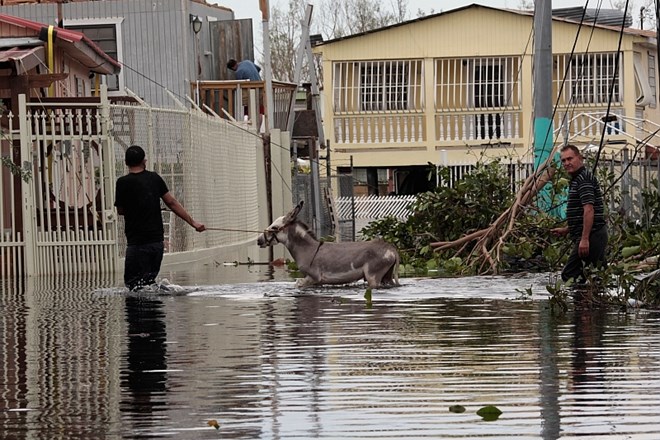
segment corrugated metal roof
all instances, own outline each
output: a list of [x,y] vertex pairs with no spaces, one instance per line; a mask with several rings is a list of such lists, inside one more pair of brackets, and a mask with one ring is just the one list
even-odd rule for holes
[[567,8],[552,9],[553,16],[557,17],[561,17],[576,21],[581,21],[584,13],[584,23],[594,23],[603,25],[616,26],[620,27],[623,20],[625,28],[633,25],[633,20],[631,14],[626,14],[622,11],[617,9],[600,9],[577,7],[571,7]]

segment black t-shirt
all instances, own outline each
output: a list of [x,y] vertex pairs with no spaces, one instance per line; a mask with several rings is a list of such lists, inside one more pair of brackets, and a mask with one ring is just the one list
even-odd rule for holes
[[168,191],[167,185],[157,173],[145,170],[139,173],[130,173],[119,178],[116,183],[116,189],[115,206],[124,208],[125,232],[128,245],[135,245],[162,242],[164,238],[164,231],[161,210],[160,200]]

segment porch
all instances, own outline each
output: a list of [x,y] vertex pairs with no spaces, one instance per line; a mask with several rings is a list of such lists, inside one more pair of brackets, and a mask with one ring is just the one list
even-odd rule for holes
[[[223,118],[238,121],[256,121],[256,127],[262,126],[262,115],[268,115],[268,111],[264,81],[254,81],[208,80],[191,83],[191,94],[196,104],[205,111],[219,116]],[[296,84],[278,81],[273,81],[273,121],[270,127],[286,131],[292,98],[297,89]]]

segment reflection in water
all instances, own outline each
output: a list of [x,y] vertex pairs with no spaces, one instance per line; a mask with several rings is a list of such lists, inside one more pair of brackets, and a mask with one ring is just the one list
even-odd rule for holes
[[158,419],[153,417],[154,412],[165,410],[166,372],[167,368],[166,357],[166,326],[164,320],[163,302],[154,295],[137,295],[131,294],[125,298],[125,306],[128,336],[126,360],[126,368],[121,379],[122,388],[126,390],[126,398],[122,400],[122,411],[126,413],[132,424],[137,432],[152,428]]
[[[552,314],[546,300],[519,301],[509,278],[473,278],[460,280],[405,280],[402,288],[374,293],[372,306],[366,308],[363,288],[320,289],[300,292],[289,282],[203,286],[191,295],[128,295],[125,290],[112,287],[94,291],[84,287],[27,288],[25,292],[3,291],[0,301],[0,427],[5,438],[91,438],[230,439],[234,440],[458,438],[519,439],[599,438],[660,439],[656,408],[660,407],[660,318],[656,312],[633,315],[577,306],[566,315]],[[503,413],[496,422],[483,422],[476,412],[485,405],[496,405]],[[463,405],[467,412],[458,415],[449,411],[450,405]],[[209,419],[219,420],[220,431],[206,425]]]
[[598,388],[602,387],[605,380],[605,366],[601,361],[603,354],[603,337],[606,326],[607,310],[604,306],[595,304],[585,299],[576,299],[573,315],[574,319],[574,329],[573,360],[570,375],[573,392],[587,394],[593,392],[598,392]]
[[[44,279],[27,279],[24,292],[3,290],[0,300],[0,391],[0,425],[5,438],[53,439],[54,433],[60,438],[97,438],[104,435],[109,426],[114,424],[116,415],[109,410],[116,385],[117,366],[112,355],[118,341],[109,338],[116,324],[114,302],[110,298],[90,302],[90,290],[78,288],[85,280],[75,280],[65,289],[62,280]],[[51,285],[59,286],[58,290],[52,290]],[[104,281],[97,280],[102,287]]]
[[26,403],[25,398],[28,390],[26,372],[27,368],[26,349],[26,321],[27,316],[26,296],[22,279],[0,279],[0,432],[16,432],[16,439],[25,438],[25,432],[20,428],[28,423],[28,411],[15,411],[19,409],[26,409]]

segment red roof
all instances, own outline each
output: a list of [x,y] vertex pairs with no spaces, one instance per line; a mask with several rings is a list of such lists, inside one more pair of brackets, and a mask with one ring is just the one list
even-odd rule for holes
[[[54,26],[56,39],[59,39],[73,44],[82,42],[94,50],[97,54],[116,67],[121,69],[121,64],[106,53],[95,43],[83,34],[83,33]],[[38,33],[43,29],[48,27],[48,25],[18,17],[0,13],[0,21],[15,26],[32,30]]]

